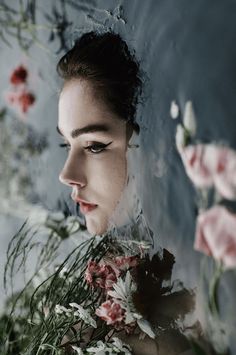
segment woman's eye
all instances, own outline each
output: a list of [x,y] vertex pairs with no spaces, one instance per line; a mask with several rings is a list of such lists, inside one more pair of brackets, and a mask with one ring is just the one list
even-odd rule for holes
[[65,148],[68,152],[70,149],[70,145],[67,143],[63,143],[59,144],[59,146]]
[[99,143],[95,143],[90,145],[84,148],[94,154],[96,154],[100,153],[105,150],[105,148],[111,144],[113,142],[111,142],[107,144]]

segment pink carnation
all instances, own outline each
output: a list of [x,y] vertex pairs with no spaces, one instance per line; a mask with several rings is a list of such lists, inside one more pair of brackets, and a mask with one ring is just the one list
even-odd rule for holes
[[96,315],[100,317],[102,319],[109,325],[114,325],[119,326],[119,324],[123,321],[124,321],[125,312],[120,305],[112,300],[107,300],[106,302],[102,303],[100,307],[95,311]]
[[236,214],[230,213],[227,209],[222,206],[216,206],[200,214],[197,219],[196,236],[194,247],[195,249],[204,253],[207,255],[211,256],[217,260],[222,261],[225,267],[229,268],[236,267]]
[[89,261],[88,264],[85,274],[85,278],[88,283],[93,286],[103,288],[107,290],[112,288],[114,283],[117,281],[116,273],[113,268],[109,265],[101,265],[99,264],[94,261]]
[[138,258],[135,256],[118,256],[120,257],[115,257],[114,261],[118,268],[122,270],[128,270],[129,268],[136,267],[138,264]]
[[222,196],[228,199],[236,199],[236,153],[231,149],[210,144],[208,145],[199,144],[197,145],[189,145],[183,148],[180,152],[183,163],[187,174],[196,187],[202,188],[214,186]]

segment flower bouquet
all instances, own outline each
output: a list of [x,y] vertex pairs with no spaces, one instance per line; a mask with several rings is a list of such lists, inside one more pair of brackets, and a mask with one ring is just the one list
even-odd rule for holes
[[[180,322],[194,307],[194,294],[183,287],[181,282],[171,280],[172,270],[175,260],[174,256],[164,248],[150,257],[149,252],[152,235],[141,218],[130,227],[118,230],[112,230],[104,235],[91,237],[80,223],[77,217],[69,216],[66,212],[51,214],[35,225],[32,220],[25,223],[9,244],[4,280],[6,289],[10,294],[6,303],[5,311],[0,320],[1,338],[0,353],[11,355],[18,353],[26,355],[41,354],[136,354],[136,351],[146,354],[156,354],[160,339],[167,333],[178,334],[177,339],[181,338],[181,348],[184,342],[184,350],[190,348],[190,343],[181,331]],[[71,238],[78,245],[69,251],[62,262],[61,258],[62,250]],[[14,285],[22,270],[26,286],[17,291]]]
[[[60,221],[52,215],[44,224],[43,229],[30,227],[26,222],[12,240],[8,250],[8,262],[5,269],[5,286],[13,289],[14,277],[22,269],[27,268],[26,259],[34,248],[38,249],[37,260],[35,270],[28,279],[23,290],[16,292],[11,291],[11,295],[7,300],[5,312],[0,321],[1,335],[1,354],[65,354],[69,353],[76,354],[131,354],[131,348],[120,340],[119,334],[136,334],[142,338],[146,336],[154,339],[155,335],[150,324],[139,310],[135,302],[138,292],[138,269],[145,261],[145,251],[149,246],[146,242],[128,241],[118,241],[107,234],[101,237],[93,237],[83,236],[84,240],[77,247],[73,249],[62,263],[57,263],[57,254],[65,238],[78,232],[81,234],[85,233],[75,217],[67,217]],[[46,241],[42,242],[42,232],[48,231]]]

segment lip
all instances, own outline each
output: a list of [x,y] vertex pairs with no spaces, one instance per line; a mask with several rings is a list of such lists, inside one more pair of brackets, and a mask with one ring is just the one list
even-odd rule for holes
[[77,197],[72,197],[72,198],[75,202],[79,203],[81,212],[84,214],[88,214],[86,213],[90,212],[95,209],[98,205],[90,203]]

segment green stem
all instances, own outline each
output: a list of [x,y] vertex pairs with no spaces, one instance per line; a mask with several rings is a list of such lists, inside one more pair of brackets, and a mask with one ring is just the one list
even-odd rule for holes
[[217,267],[216,268],[215,272],[212,279],[211,278],[209,289],[209,306],[211,311],[214,316],[218,316],[219,314],[219,307],[217,294],[219,282],[223,271],[222,263],[220,262],[216,262]]

